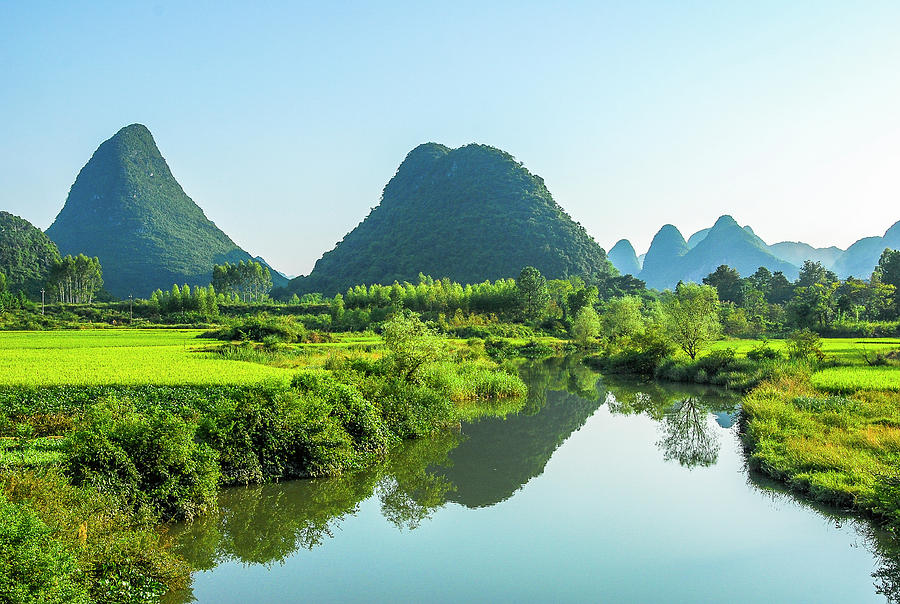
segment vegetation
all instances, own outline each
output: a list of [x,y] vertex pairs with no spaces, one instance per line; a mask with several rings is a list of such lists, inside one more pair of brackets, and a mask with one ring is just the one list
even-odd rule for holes
[[246,263],[242,260],[236,264],[226,263],[222,266],[217,264],[213,266],[211,286],[227,295],[234,295],[246,302],[259,302],[265,300],[273,284],[271,271],[261,263],[252,261]]
[[69,255],[52,265],[48,279],[47,286],[51,297],[60,302],[72,304],[90,304],[97,293],[103,285],[102,268],[97,257],[90,258],[80,253],[76,258]]
[[465,284],[515,276],[523,266],[531,265],[551,279],[579,275],[593,278],[613,273],[602,248],[555,202],[541,179],[531,173],[506,152],[476,143],[452,150],[433,142],[412,149],[384,190],[380,204],[332,250],[323,255],[310,275],[293,280],[283,298],[292,293],[321,292],[329,296],[360,283],[388,283],[414,280],[420,272],[447,277]]
[[46,282],[51,268],[60,258],[59,252],[55,244],[42,232],[27,221],[9,213],[0,211],[0,274],[5,275],[6,289],[13,293],[23,292],[27,296],[34,299],[40,297],[40,290]]
[[[42,571],[8,577],[10,588],[39,595],[46,601],[148,601],[185,584],[187,568],[151,526],[161,521],[199,517],[215,509],[218,486],[333,474],[365,468],[401,441],[442,431],[472,414],[467,402],[525,396],[522,380],[484,357],[483,349],[465,347],[451,354],[416,314],[398,311],[383,324],[384,344],[374,338],[375,351],[352,342],[338,344],[327,356],[312,356],[283,342],[272,348],[266,343],[271,334],[256,333],[272,353],[242,362],[230,361],[196,331],[104,331],[7,334],[2,337],[19,372],[1,371],[4,383],[0,391],[0,473],[0,514],[7,522],[0,534],[0,555],[26,569],[39,565]],[[184,367],[195,363],[199,369],[185,381]],[[290,360],[293,372],[274,366]],[[98,520],[85,519],[88,512],[102,515]],[[89,370],[99,363],[102,373]]]
[[79,174],[61,211],[46,233],[64,254],[85,254],[98,257],[103,266],[106,290],[117,296],[148,296],[155,288],[167,288],[173,283],[208,285],[214,264],[228,262],[250,261],[252,257],[240,248],[212,222],[184,191],[175,179],[146,127],[134,123],[122,129],[98,148]]

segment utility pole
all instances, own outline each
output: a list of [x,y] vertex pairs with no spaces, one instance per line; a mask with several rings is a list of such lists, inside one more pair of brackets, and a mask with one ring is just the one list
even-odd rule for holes
[[130,311],[130,322],[133,321],[133,295],[129,293]]
[[40,291],[41,291],[42,299],[42,313],[40,314],[44,315],[44,305],[45,289],[42,288]]

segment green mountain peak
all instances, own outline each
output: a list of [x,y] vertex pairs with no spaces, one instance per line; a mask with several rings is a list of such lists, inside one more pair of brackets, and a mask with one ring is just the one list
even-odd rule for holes
[[[213,264],[251,259],[251,255],[240,248],[207,217],[202,210],[184,191],[172,174],[148,128],[141,124],[130,124],[101,144],[79,173],[59,214],[47,232],[63,254],[85,254],[99,257],[103,267],[106,290],[121,297],[131,294],[145,296],[157,288],[168,289],[174,283],[209,284]],[[278,284],[278,277],[273,271],[273,280]]]
[[613,270],[603,249],[553,200],[542,179],[530,172],[510,154],[489,145],[471,144],[454,149],[431,142],[413,148],[385,187],[379,205],[332,250],[323,255],[309,276],[294,279],[288,289],[299,292],[319,291],[330,295],[361,283],[387,283],[416,280],[419,272],[467,283],[516,276],[524,266],[536,266],[547,278],[608,274]]

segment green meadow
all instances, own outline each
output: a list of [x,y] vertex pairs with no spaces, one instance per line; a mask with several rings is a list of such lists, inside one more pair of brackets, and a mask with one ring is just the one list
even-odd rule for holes
[[198,338],[202,330],[110,330],[31,332],[0,332],[0,386],[107,385],[235,385],[250,384],[272,379],[288,381],[292,372],[256,363],[226,360],[220,355],[204,350],[220,341]]

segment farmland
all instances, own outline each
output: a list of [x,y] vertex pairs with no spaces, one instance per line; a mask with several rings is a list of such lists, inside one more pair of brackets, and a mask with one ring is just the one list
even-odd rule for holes
[[230,361],[206,350],[217,341],[198,338],[202,330],[76,330],[44,332],[0,332],[0,386],[115,385],[229,385],[250,384],[268,380],[290,380],[290,372],[256,363]]

